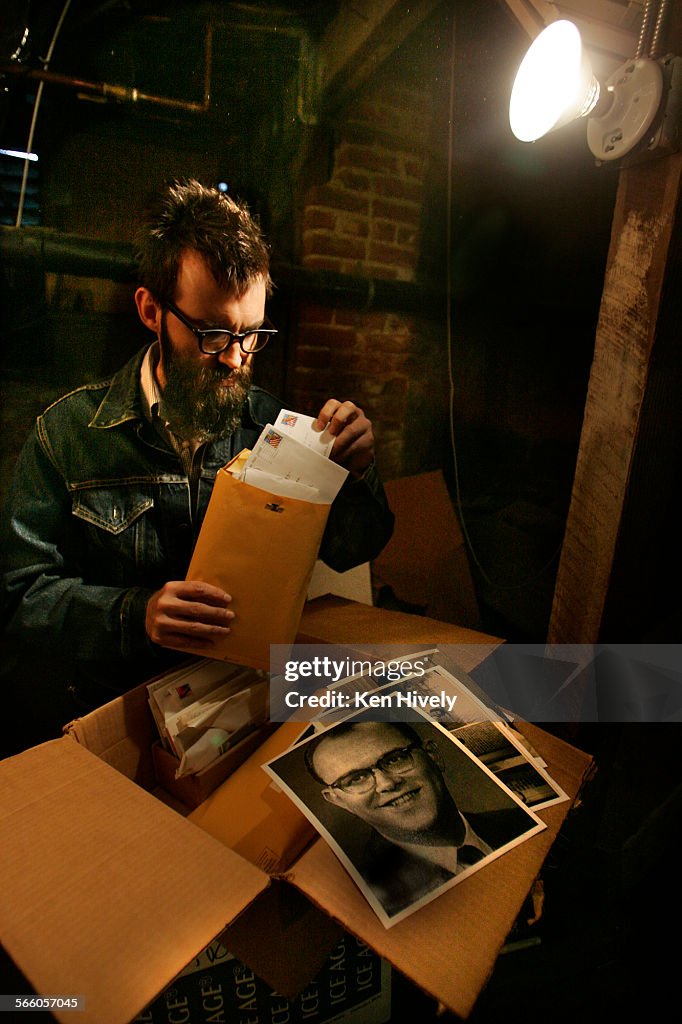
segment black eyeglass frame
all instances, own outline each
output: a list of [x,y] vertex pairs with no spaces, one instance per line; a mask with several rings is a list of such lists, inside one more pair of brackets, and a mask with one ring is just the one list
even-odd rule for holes
[[[170,312],[194,334],[201,352],[207,355],[218,355],[237,342],[243,355],[254,354],[261,351],[265,348],[271,337],[278,333],[277,329],[273,327],[255,329],[243,332],[235,332],[224,329],[201,329],[194,326],[185,314],[169,301],[163,305]],[[205,338],[220,335],[227,338],[224,344],[218,348],[207,350],[204,346]],[[254,336],[257,336],[256,346],[251,348],[245,348],[243,343],[244,339]]]
[[[417,741],[402,747],[398,747],[386,752],[372,765],[362,769],[357,769],[346,773],[334,782],[327,784],[329,788],[334,788],[346,793],[362,795],[370,792],[372,788],[376,788],[376,779],[375,772],[379,770],[390,775],[403,775],[408,773],[416,767],[413,750],[424,750],[423,746]],[[382,764],[387,759],[398,754],[408,755],[409,763],[402,769],[392,769]],[[344,779],[348,781],[349,777],[360,775],[364,773],[370,773],[367,781],[371,780],[371,784],[365,787],[363,782],[361,789],[354,789],[344,784]]]

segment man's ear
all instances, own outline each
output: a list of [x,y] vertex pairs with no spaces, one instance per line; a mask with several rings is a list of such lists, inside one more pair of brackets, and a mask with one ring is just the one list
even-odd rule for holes
[[158,337],[160,333],[162,309],[160,305],[149,290],[144,287],[139,287],[135,293],[135,301],[139,316],[143,324],[150,330],[155,333]]
[[336,806],[343,806],[343,803],[339,793],[334,787],[328,786],[321,790],[322,795],[325,800],[326,801]]
[[429,739],[424,742],[424,749],[428,755],[441,771],[442,773],[445,769],[445,764],[440,749],[433,739]]

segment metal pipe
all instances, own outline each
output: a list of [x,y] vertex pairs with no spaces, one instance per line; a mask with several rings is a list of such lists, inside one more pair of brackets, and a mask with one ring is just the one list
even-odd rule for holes
[[204,96],[201,102],[186,101],[142,92],[134,87],[123,86],[104,82],[93,82],[73,76],[38,68],[30,68],[14,63],[0,63],[0,75],[7,75],[41,82],[39,88],[45,83],[77,89],[81,92],[121,102],[144,102],[168,108],[203,114],[208,110],[210,103],[212,47],[212,26],[206,25],[205,44]]
[[48,228],[17,228],[2,226],[0,230],[0,260],[6,264],[10,262],[36,265],[42,272],[53,272],[108,279],[118,281],[134,281],[136,271],[132,246],[63,233]]
[[[17,228],[2,226],[0,230],[0,260],[4,262],[32,263],[42,271],[100,278],[131,283],[137,278],[132,245],[77,236],[45,228]],[[332,305],[349,306],[358,310],[383,309],[417,314],[428,319],[442,319],[445,297],[443,291],[424,284],[353,276],[327,271],[314,271],[291,263],[274,263],[271,274],[282,289],[286,289],[293,294]]]

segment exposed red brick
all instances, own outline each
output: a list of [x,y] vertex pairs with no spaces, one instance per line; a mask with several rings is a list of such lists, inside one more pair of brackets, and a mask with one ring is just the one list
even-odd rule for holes
[[327,368],[330,362],[330,352],[328,348],[314,347],[299,345],[296,351],[296,356],[299,366],[311,368]]
[[415,329],[415,321],[414,317],[403,314],[395,313],[389,313],[387,317],[387,330],[399,333],[406,331],[414,333]]
[[404,424],[404,419],[406,407],[406,395],[398,395],[394,396],[384,393],[376,401],[378,406],[381,410],[381,437],[401,437]]
[[362,326],[362,314],[353,309],[348,309],[340,308],[334,311],[333,323],[340,325],[346,325],[355,329]]
[[358,237],[367,238],[369,231],[369,219],[366,217],[355,215],[344,213],[346,214],[339,214],[337,218],[337,231],[342,234],[346,234],[353,235]]
[[371,233],[371,238],[386,242],[394,242],[397,234],[398,226],[395,222],[374,219],[372,222]]
[[[378,130],[375,136],[364,134],[349,123],[337,144],[334,176],[329,183],[309,190],[304,221],[304,265],[312,269],[331,270],[357,277],[413,281],[419,248],[422,195],[426,159],[424,155],[431,114],[430,89],[418,90],[402,85],[399,77],[387,70],[375,77],[374,84],[347,113],[353,123],[363,122]],[[292,374],[292,402],[314,416],[328,396],[356,401],[374,421],[379,467],[386,479],[403,474],[408,457],[403,444],[408,395],[413,394],[418,402],[428,403],[428,391],[420,396],[413,368],[422,366],[419,355],[418,324],[413,317],[384,310],[328,309],[319,303],[302,303],[296,340],[296,367]],[[435,356],[423,370],[430,381],[435,374]],[[379,134],[383,127],[395,140]]]
[[384,389],[384,394],[396,398],[407,395],[408,391],[408,378],[395,376],[386,382]]
[[408,249],[387,243],[375,241],[371,241],[369,247],[369,260],[390,264],[413,266],[414,262],[415,254],[413,249]]
[[[331,356],[330,367],[334,381],[339,382],[339,386],[343,386],[343,379],[346,372],[357,364],[353,353],[339,349],[334,351]],[[362,364],[364,368],[365,361],[363,357]]]
[[399,163],[395,153],[383,148],[349,144],[343,144],[336,153],[336,168],[346,168],[363,169],[367,171],[397,174],[399,170]]
[[418,203],[422,202],[422,189],[420,185],[414,182],[400,179],[386,175],[377,174],[374,178],[373,186],[373,190],[377,195]]
[[373,331],[378,333],[384,331],[389,320],[391,314],[383,310],[371,310],[363,314],[362,329],[363,335]]
[[419,225],[420,221],[420,207],[415,204],[409,204],[386,198],[376,197],[372,199],[372,212],[375,217],[396,221],[405,224]]
[[306,200],[306,206],[318,206],[335,210],[346,210],[365,214],[369,212],[369,200],[352,191],[343,189],[332,184],[311,187],[307,195]]
[[354,328],[334,325],[322,326],[305,325],[299,326],[299,342],[304,345],[312,345],[332,350],[341,349],[347,351],[355,348],[356,338]]
[[415,274],[414,269],[407,266],[399,266],[396,270],[396,280],[405,281],[414,281]]
[[343,236],[315,231],[305,231],[304,236],[304,251],[310,254],[333,256],[346,259],[364,259],[366,255],[366,245],[364,240],[348,236]]
[[310,368],[299,363],[294,369],[295,386],[305,389],[306,393],[316,394],[327,389],[328,374],[324,370]]
[[405,353],[409,351],[412,343],[412,336],[400,336],[399,334],[381,333],[376,332],[365,338],[365,342],[368,348],[371,348],[383,353]]
[[319,207],[308,207],[305,211],[303,224],[305,229],[323,229],[334,230],[336,226],[336,213],[328,209],[324,209]]
[[371,349],[365,355],[363,359],[363,366],[366,372],[378,379],[394,374],[394,368],[392,364],[392,358],[390,354],[386,352],[380,352],[375,349]]
[[299,310],[299,322],[309,324],[329,324],[333,322],[334,318],[334,310],[330,307],[315,303],[306,300],[301,303]]
[[340,272],[352,276],[359,276],[363,277],[368,276],[368,272],[364,262],[361,260],[342,260],[340,264]]
[[302,260],[303,265],[308,269],[315,270],[321,270],[337,272],[341,272],[342,262],[340,259],[314,254],[307,255],[304,253]]
[[358,172],[355,168],[347,167],[337,170],[334,176],[334,181],[341,184],[346,188],[358,192],[370,192],[372,185],[371,177],[367,174]]
[[416,246],[418,239],[418,233],[416,228],[402,226],[398,228],[396,240],[398,245],[414,247]]
[[366,263],[365,269],[368,276],[373,276],[380,279],[388,279],[393,280],[406,278],[400,278],[400,273],[399,268],[395,267],[386,266],[382,264],[372,263]]

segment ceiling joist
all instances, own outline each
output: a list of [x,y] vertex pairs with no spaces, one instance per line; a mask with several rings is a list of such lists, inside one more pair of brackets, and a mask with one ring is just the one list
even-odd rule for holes
[[643,9],[642,0],[552,0],[500,0],[533,40],[549,23],[561,19],[567,19],[574,22],[580,31],[586,47],[590,50],[595,70],[600,75],[607,76],[621,64],[633,56],[636,50]]
[[324,70],[323,109],[325,117],[332,117],[351,100],[371,76],[422,23],[439,4],[439,0],[343,0],[336,17],[326,28],[320,43],[320,56]]

